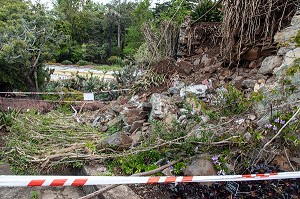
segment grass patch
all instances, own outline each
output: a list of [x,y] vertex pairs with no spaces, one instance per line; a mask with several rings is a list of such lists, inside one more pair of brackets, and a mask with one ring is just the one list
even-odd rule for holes
[[94,70],[105,71],[118,71],[122,68],[118,65],[110,65],[112,66],[108,65],[97,65],[99,66],[94,66],[93,68]]

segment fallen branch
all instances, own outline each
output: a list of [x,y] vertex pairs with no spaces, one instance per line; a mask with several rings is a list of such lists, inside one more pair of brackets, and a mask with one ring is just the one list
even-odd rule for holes
[[72,116],[80,125],[82,123],[79,118],[78,116],[77,118],[77,113],[78,113],[76,109],[71,105],[71,107],[74,111],[75,112]]
[[[149,176],[164,170],[165,169],[181,161],[182,161],[183,158],[178,159],[180,160],[173,161],[168,164],[165,165],[151,171],[145,172],[134,174],[131,176]],[[106,192],[110,190],[119,186],[121,184],[113,184],[115,185],[110,185],[104,188],[92,193],[78,199],[90,199]]]

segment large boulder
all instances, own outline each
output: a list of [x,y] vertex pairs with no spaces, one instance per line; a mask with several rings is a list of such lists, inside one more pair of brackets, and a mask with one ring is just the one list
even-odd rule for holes
[[290,26],[276,33],[274,37],[274,41],[276,44],[277,42],[280,47],[277,53],[279,55],[284,55],[294,48],[296,48],[296,43],[295,43],[293,38],[296,36],[297,36],[298,32],[300,29],[300,15],[295,15],[292,20]]
[[144,111],[142,107],[140,108],[135,108],[131,109],[125,108],[120,114],[121,117],[125,124],[129,126],[133,124],[133,122],[140,120],[142,120],[146,119],[149,113],[146,111]]
[[171,98],[167,96],[161,94],[155,93],[153,93],[150,99],[150,102],[152,106],[152,109],[149,118],[150,120],[155,119],[163,119],[168,115],[174,114],[177,112],[177,108],[174,103],[171,102]]
[[266,75],[267,74],[271,74],[273,73],[273,69],[280,66],[281,65],[283,60],[282,59],[281,57],[277,56],[268,56],[270,57],[266,57],[262,63],[260,68],[258,72],[258,73]]
[[292,20],[290,26],[286,28],[281,31],[276,33],[274,37],[274,42],[276,43],[283,44],[289,42],[291,38],[296,36],[298,32],[299,29],[300,31],[300,15],[295,15]]
[[[212,161],[207,159],[204,158],[206,157],[200,157],[196,158],[189,163],[188,163],[184,172],[184,175],[187,176],[208,176],[217,175],[217,171]],[[212,183],[206,183],[205,184],[209,185]]]
[[284,58],[283,62],[279,68],[275,68],[273,73],[278,77],[282,77],[290,67],[294,65],[295,60],[299,59],[300,57],[300,47],[296,48],[295,49],[288,52],[286,54],[284,57]]
[[118,132],[105,139],[99,144],[97,148],[100,149],[107,146],[113,147],[118,149],[122,149],[129,148],[131,145],[133,140],[127,134],[123,132]]

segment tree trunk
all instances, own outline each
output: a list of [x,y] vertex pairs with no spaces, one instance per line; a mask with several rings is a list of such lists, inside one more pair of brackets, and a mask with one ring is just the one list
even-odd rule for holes
[[36,59],[35,60],[34,65],[33,63],[34,74],[35,88],[37,93],[39,90],[38,80],[37,73],[37,64],[40,57],[41,52],[40,48]]
[[109,33],[109,57],[113,56],[112,55],[112,22],[110,22]]
[[121,40],[120,42],[121,38],[121,23],[119,19],[118,26],[118,47],[120,50],[121,46]]

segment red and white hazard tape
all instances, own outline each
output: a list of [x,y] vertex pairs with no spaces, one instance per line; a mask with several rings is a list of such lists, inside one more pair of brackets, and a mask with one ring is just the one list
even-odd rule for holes
[[[73,94],[81,94],[83,93],[73,92],[0,92],[0,94],[11,94],[28,95],[47,95],[45,94],[52,95],[56,95],[60,94],[58,95]],[[104,93],[108,92],[123,91],[128,91],[131,89],[121,89],[117,90],[117,89],[115,90],[102,91],[94,92],[95,93]]]
[[59,95],[72,94],[80,94],[82,93],[70,92],[0,92],[0,94],[16,94],[23,95],[21,94],[28,95],[26,94],[30,95],[28,94],[35,95],[41,95],[52,94],[56,95],[61,94]]
[[300,171],[296,172],[285,172],[281,173],[259,174],[237,175],[213,176],[184,176],[178,177],[174,176],[164,177],[149,177],[127,176],[16,176],[12,175],[4,176],[0,176],[0,187],[6,187],[29,186],[75,186],[92,185],[115,184],[148,184],[165,183],[186,182],[184,183],[193,182],[205,182],[228,181],[243,181],[264,180],[287,179],[296,178],[300,178]]

